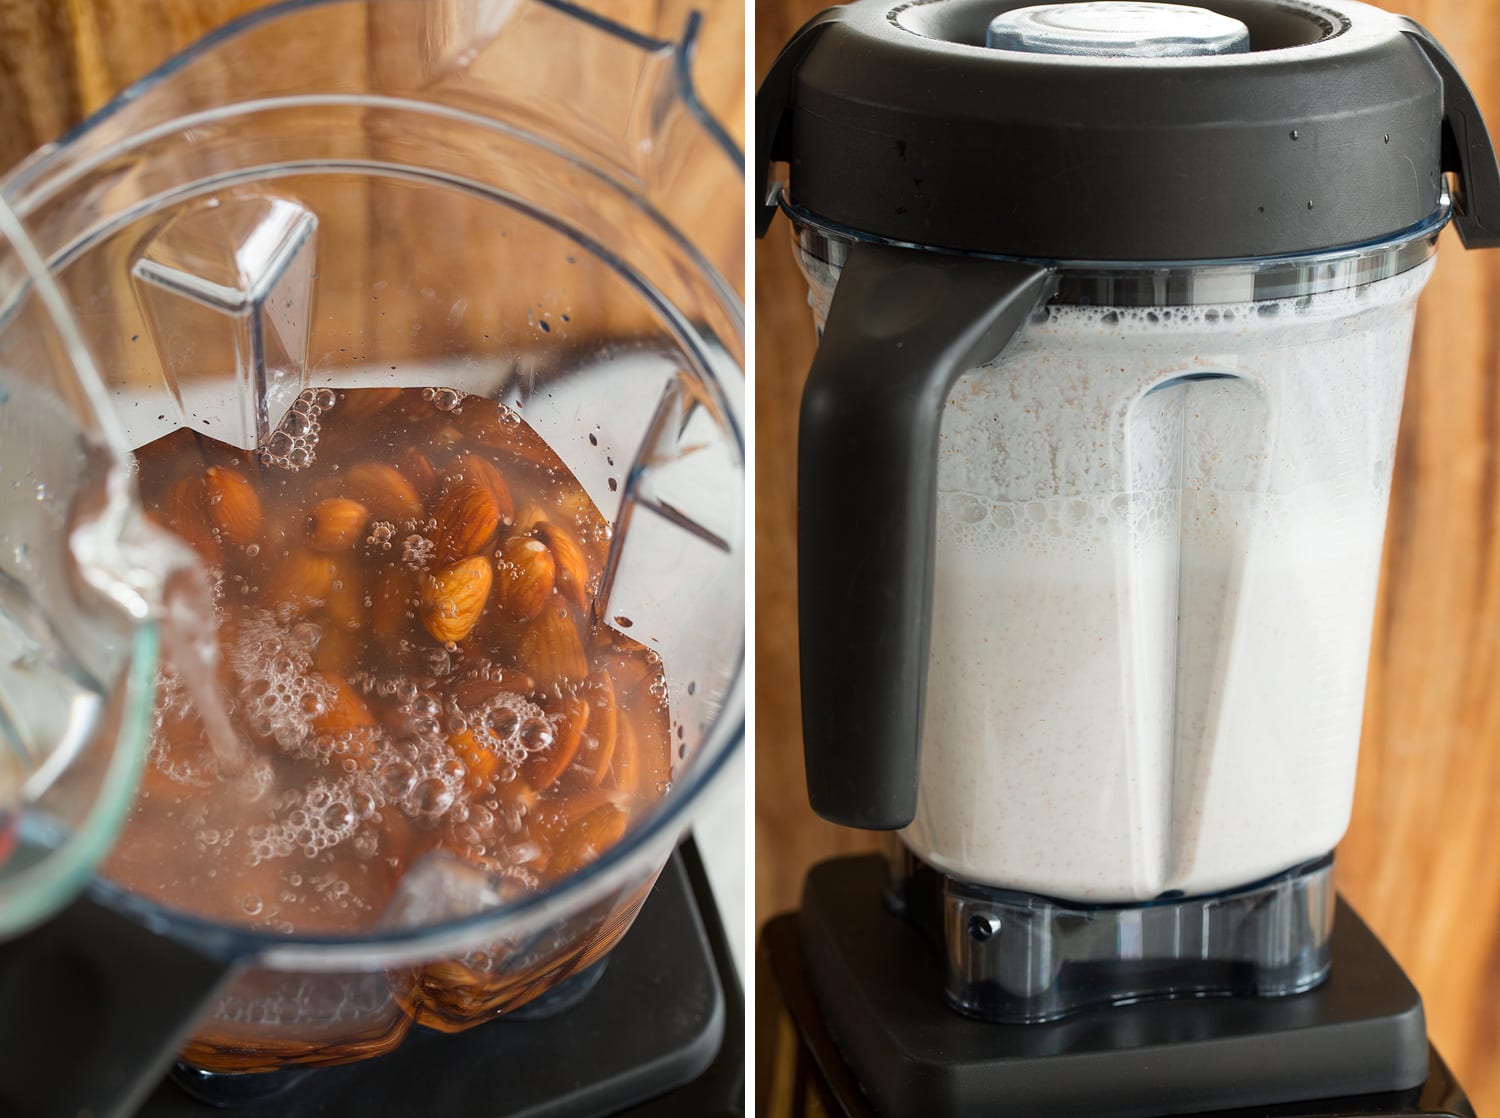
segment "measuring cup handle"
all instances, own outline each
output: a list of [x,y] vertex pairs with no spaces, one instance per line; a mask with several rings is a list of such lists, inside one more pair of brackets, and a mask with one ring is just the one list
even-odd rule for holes
[[803,735],[810,802],[816,812],[839,825],[892,830],[907,825],[915,815],[918,759],[931,628],[938,438],[945,401],[959,374],[998,355],[1050,288],[1051,270],[1031,265],[860,243],[853,246],[842,272],[802,397],[798,454],[798,578]]

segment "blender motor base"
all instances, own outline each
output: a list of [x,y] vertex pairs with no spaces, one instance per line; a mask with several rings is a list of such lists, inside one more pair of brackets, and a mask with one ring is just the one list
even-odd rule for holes
[[[1088,1012],[1048,1024],[1004,1025],[968,1020],[943,1004],[941,958],[921,932],[882,904],[887,864],[877,855],[827,861],[810,871],[796,923],[806,975],[833,1041],[878,1115],[1013,1113],[1035,1118],[1139,1118],[1167,1114],[1193,1114],[1321,1099],[1395,1094],[1415,1100],[1428,1076],[1428,1051],[1420,995],[1353,910],[1340,900],[1334,925],[1332,974],[1326,983],[1306,993],[1279,998],[1212,998],[1146,1002]],[[1385,1108],[1368,1113],[1425,1113]]]

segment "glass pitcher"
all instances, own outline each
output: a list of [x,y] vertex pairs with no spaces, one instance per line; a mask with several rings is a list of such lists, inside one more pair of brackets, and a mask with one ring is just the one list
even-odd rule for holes
[[[416,1022],[452,1032],[517,1007],[592,967],[625,932],[683,830],[695,800],[737,747],[743,728],[743,622],[742,249],[743,178],[739,152],[697,102],[688,76],[697,20],[679,42],[657,41],[555,1],[314,0],[263,10],[217,32],[125,93],[67,137],[35,154],[0,183],[48,266],[104,382],[104,412],[124,452],[185,428],[276,466],[294,464],[321,407],[355,389],[426,390],[428,400],[476,399],[524,420],[569,470],[608,524],[608,558],[588,612],[599,639],[648,647],[658,657],[671,716],[669,788],[616,843],[554,886],[529,892],[451,857],[418,862],[381,911],[356,928],[318,934],[214,917],[114,883],[130,834],[93,886],[105,903],[221,965],[229,973],[191,1028],[183,1059],[200,1073],[255,1072],[356,1060],[393,1048]],[[124,731],[100,719],[85,751],[140,753],[153,706],[155,624],[144,612],[117,625],[129,668],[105,698],[123,711]],[[138,522],[138,498],[128,481],[109,494],[110,507]],[[113,787],[107,832],[120,824],[135,781]],[[57,532],[41,529],[32,547],[58,549]],[[13,284],[7,307],[30,297]]]

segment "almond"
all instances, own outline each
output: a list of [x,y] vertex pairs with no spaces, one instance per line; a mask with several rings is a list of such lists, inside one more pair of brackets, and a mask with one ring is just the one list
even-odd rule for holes
[[195,550],[204,561],[210,564],[218,563],[221,557],[218,543],[210,526],[206,504],[206,483],[202,477],[182,478],[168,489],[162,500],[160,522]]
[[316,669],[326,675],[344,676],[356,668],[359,654],[358,638],[345,628],[325,627],[314,651],[313,664]]
[[473,675],[456,684],[452,696],[465,711],[479,709],[501,693],[524,694],[534,690],[534,681],[528,676],[512,669],[491,668],[480,674]]
[[539,686],[545,688],[559,683],[582,680],[588,673],[588,664],[577,630],[566,607],[554,602],[528,623],[521,634],[518,651],[519,667],[533,676]]
[[375,577],[371,599],[370,614],[371,627],[377,639],[390,646],[395,646],[406,633],[411,621],[416,617],[417,601],[417,579],[412,573],[397,564],[385,568]]
[[464,763],[466,769],[465,782],[470,791],[475,791],[490,783],[499,766],[500,758],[498,754],[480,745],[470,731],[465,731],[452,736],[448,740],[455,753]]
[[549,871],[558,876],[573,872],[595,860],[623,837],[628,823],[628,814],[615,804],[604,804],[586,815],[566,831],[554,845]]
[[578,755],[590,717],[590,705],[582,699],[575,697],[567,701],[561,713],[553,719],[553,740],[549,746],[528,757],[525,774],[532,787],[539,791],[546,789],[564,773]]
[[410,480],[424,501],[436,492],[439,482],[439,477],[436,470],[426,456],[414,447],[408,447],[397,461],[394,467]]
[[329,498],[318,503],[314,508],[308,522],[308,539],[311,546],[317,550],[331,553],[351,549],[363,535],[370,516],[368,508],[359,502],[346,498]]
[[239,546],[246,546],[257,541],[263,521],[263,511],[259,494],[247,478],[237,470],[225,467],[214,466],[205,471],[204,488],[209,517],[227,540]]
[[596,785],[601,783],[610,770],[617,746],[619,717],[613,685],[609,674],[601,669],[590,676],[590,682],[594,684],[594,691],[591,697],[591,713],[589,731],[594,743],[588,759],[593,771],[592,783]]
[[590,575],[587,559],[581,545],[575,537],[563,527],[549,521],[536,525],[536,534],[547,546],[556,561],[556,580],[559,591],[567,598],[581,608],[587,608],[590,599],[589,585]]
[[392,467],[378,462],[367,461],[355,464],[345,473],[345,486],[349,496],[368,507],[377,519],[398,521],[418,517],[422,511],[421,500],[413,483]]
[[364,585],[361,569],[351,559],[335,560],[336,572],[323,606],[324,613],[335,624],[346,629],[358,629],[366,622],[366,613]]
[[614,786],[620,792],[626,795],[633,795],[638,791],[641,778],[641,764],[639,742],[629,718],[623,718],[618,721],[617,743],[611,763]]
[[499,469],[487,459],[477,454],[469,453],[458,459],[456,472],[468,482],[484,486],[495,499],[502,521],[510,523],[514,512],[514,503],[509,486]]
[[333,583],[339,572],[337,563],[331,557],[306,550],[300,550],[291,553],[277,571],[271,590],[277,601],[290,602],[304,606],[310,604],[321,605],[327,598]]
[[539,505],[533,502],[527,502],[522,504],[515,514],[513,527],[516,535],[531,534],[538,525],[548,521],[549,517],[546,511]]
[[493,569],[489,560],[482,556],[472,556],[443,568],[435,574],[422,575],[420,589],[420,615],[424,626],[434,639],[445,644],[463,640],[477,623],[486,603],[493,581]]
[[440,565],[479,554],[489,546],[500,525],[501,511],[494,497],[484,485],[470,482],[457,485],[446,491],[440,499],[434,513],[437,523],[434,561]]
[[353,730],[376,727],[379,723],[355,690],[343,679],[335,675],[328,675],[324,678],[334,692],[333,698],[312,720],[312,728],[319,735],[330,736]]
[[556,565],[553,555],[542,541],[514,535],[502,544],[497,565],[497,596],[501,604],[519,620],[529,620],[539,614],[554,589]]

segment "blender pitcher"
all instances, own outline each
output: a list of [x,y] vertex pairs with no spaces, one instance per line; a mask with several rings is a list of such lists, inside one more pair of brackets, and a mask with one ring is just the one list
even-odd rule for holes
[[763,192],[762,233],[779,205],[788,215],[821,339],[803,396],[799,442],[799,599],[804,736],[810,801],[822,816],[848,826],[900,830],[905,853],[897,900],[939,889],[950,1003],[1002,1022],[1051,1020],[1090,1005],[1181,994],[1305,991],[1326,977],[1333,904],[1331,852],[1348,824],[1388,492],[1416,300],[1450,212],[1467,247],[1496,245],[1500,180],[1482,121],[1451,61],[1417,24],[1370,7],[1228,0],[1203,6],[1097,2],[1018,8],[994,0],[858,1],[814,18],[780,55],[757,100],[761,151],[790,166],[787,181]]
[[[419,453],[485,438],[484,414],[533,431],[532,460],[564,465],[602,518],[596,581],[575,589],[590,641],[639,651],[658,672],[652,693],[670,712],[659,793],[616,842],[585,846],[577,870],[539,887],[437,850],[419,860],[357,921],[308,928],[267,920],[276,897],[302,879],[226,885],[237,911],[171,891],[170,851],[138,845],[136,812],[93,885],[94,897],[200,958],[180,976],[200,985],[201,1011],[182,1036],[185,1065],[199,1092],[217,1098],[222,1075],[345,1062],[390,1050],[417,1023],[453,1032],[526,1004],[573,978],[585,981],[629,925],[682,832],[694,801],[736,748],[743,728],[742,307],[732,280],[742,273],[743,174],[738,150],[699,105],[688,78],[697,19],[678,42],[654,40],[554,1],[313,0],[266,9],[214,33],[0,180],[0,191],[24,222],[102,374],[103,408],[122,454],[183,431],[251,471],[307,468],[318,436],[361,389],[365,424],[386,399],[412,413],[452,412]],[[226,553],[280,572],[271,541],[188,535],[211,571]],[[135,733],[153,716],[150,686],[114,693]],[[185,822],[181,844],[230,842]],[[470,652],[456,640],[432,653],[446,665]],[[158,684],[155,721],[176,700]],[[155,663],[136,658],[149,685]]]

